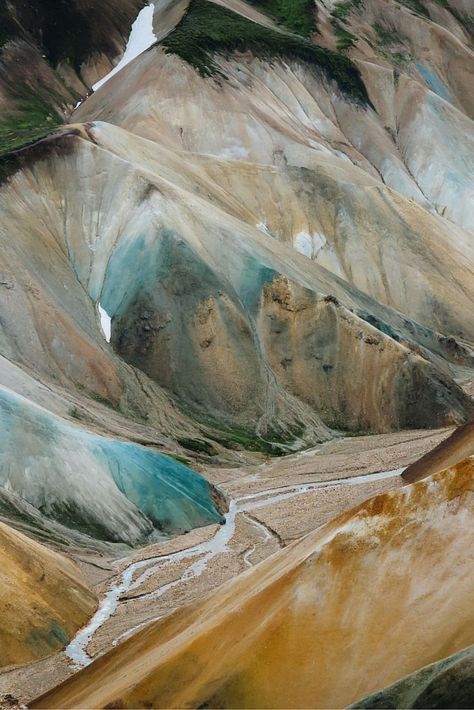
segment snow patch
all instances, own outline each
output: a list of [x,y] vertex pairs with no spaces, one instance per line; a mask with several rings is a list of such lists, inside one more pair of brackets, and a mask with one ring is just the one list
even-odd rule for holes
[[321,250],[328,245],[327,239],[324,235],[317,232],[311,235],[305,232],[300,232],[294,236],[294,248],[300,253],[309,258],[317,257]]
[[99,315],[101,328],[106,341],[109,343],[111,338],[111,318],[105,309],[98,302],[97,308]]
[[313,254],[313,245],[311,235],[304,232],[299,232],[294,238],[294,248],[300,253],[309,258],[311,258]]
[[243,146],[236,144],[228,147],[224,149],[220,155],[220,157],[227,159],[245,160],[248,159],[249,155],[248,151]]
[[272,237],[272,235],[269,230],[265,221],[261,222],[259,222],[256,226],[260,231],[268,236]]
[[130,34],[124,54],[118,64],[104,77],[92,87],[94,92],[96,91],[112,77],[139,55],[153,45],[157,40],[153,30],[154,3],[151,3],[143,8],[132,25]]

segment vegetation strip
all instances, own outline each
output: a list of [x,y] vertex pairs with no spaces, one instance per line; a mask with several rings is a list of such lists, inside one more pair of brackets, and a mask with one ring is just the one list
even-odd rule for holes
[[174,53],[190,64],[204,77],[218,76],[225,78],[214,58],[215,54],[230,56],[234,53],[250,51],[255,57],[267,59],[279,57],[303,61],[315,67],[328,78],[335,81],[343,93],[352,99],[362,104],[369,103],[367,92],[358,69],[351,60],[338,52],[317,46],[301,36],[264,27],[229,10],[206,0],[191,0],[188,10],[173,32],[163,40],[162,45],[167,53]]

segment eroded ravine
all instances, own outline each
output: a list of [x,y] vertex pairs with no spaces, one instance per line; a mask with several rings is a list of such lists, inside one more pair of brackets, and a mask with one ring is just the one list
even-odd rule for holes
[[[97,611],[86,626],[79,631],[64,651],[75,669],[83,668],[93,660],[87,650],[95,634],[113,615],[124,598],[157,599],[173,588],[198,578],[203,574],[212,559],[229,551],[231,542],[234,536],[238,517],[243,516],[262,533],[265,542],[271,538],[270,530],[247,514],[258,509],[276,504],[321,488],[356,485],[399,476],[404,469],[400,469],[385,471],[339,479],[278,487],[240,496],[230,501],[224,524],[220,526],[212,538],[189,548],[165,555],[158,555],[131,563],[120,574],[107,591]],[[133,594],[134,589],[138,591],[149,578],[170,566],[188,560],[192,562],[179,577],[143,594]],[[151,619],[122,633],[112,641],[113,646],[150,621]],[[246,568],[251,566],[250,558],[258,545],[256,544],[247,549],[243,557]]]

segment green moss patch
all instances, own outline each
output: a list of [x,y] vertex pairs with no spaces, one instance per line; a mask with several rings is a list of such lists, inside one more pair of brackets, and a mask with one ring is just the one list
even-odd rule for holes
[[400,3],[409,9],[418,14],[429,18],[429,12],[420,0],[399,0]]
[[249,3],[273,19],[278,23],[290,31],[305,37],[308,37],[312,32],[316,31],[315,14],[315,5],[314,0],[249,0]]
[[331,17],[337,20],[344,21],[348,18],[349,14],[354,10],[360,9],[363,4],[363,0],[345,0],[337,4],[334,8],[331,13]]
[[265,439],[257,435],[252,431],[243,429],[221,430],[214,429],[212,432],[207,432],[207,436],[228,449],[238,450],[242,449],[250,451],[255,451],[275,456],[281,456],[288,453],[288,447],[301,437],[304,431],[304,427],[300,426],[294,428],[284,439],[280,433],[269,431]]
[[165,451],[162,452],[162,454],[184,465],[189,466],[192,464],[192,460],[187,457],[177,454],[173,452]]
[[333,19],[331,22],[337,41],[337,49],[343,52],[351,47],[355,46],[357,41],[357,37],[342,26],[341,23]]
[[190,64],[204,77],[217,76],[224,78],[222,73],[214,59],[215,54],[229,56],[236,52],[250,52],[256,57],[270,59],[279,57],[302,61],[314,67],[328,78],[335,81],[344,94],[363,105],[369,102],[367,92],[358,69],[349,59],[338,52],[316,46],[301,36],[263,27],[227,9],[204,0],[191,0],[187,12],[173,32],[163,40],[162,45],[167,53],[174,53]]
[[403,46],[403,39],[393,30],[376,23],[373,28],[376,35],[376,43],[371,45],[378,53],[394,65],[399,66],[407,63],[411,61],[412,57],[407,50],[397,51],[390,50],[390,46],[394,45],[398,47]]
[[393,30],[376,23],[374,26],[374,30],[376,34],[378,44],[383,46],[393,44],[399,43],[400,39],[396,33]]
[[358,38],[348,30],[341,24],[346,22],[351,12],[361,8],[363,4],[363,0],[345,0],[342,2],[337,4],[331,12],[331,22],[337,42],[337,47],[338,51],[343,52],[356,45]]
[[51,105],[28,89],[23,86],[17,95],[17,106],[14,111],[0,115],[0,185],[4,182],[23,164],[30,158],[41,157],[44,151],[35,151],[33,147],[50,134],[63,122],[61,117]]
[[15,111],[0,118],[0,159],[9,153],[32,143],[46,136],[56,127],[62,123],[62,119],[56,111],[41,98],[24,88],[18,99],[18,103]]
[[206,441],[199,439],[184,438],[180,438],[176,441],[178,441],[179,445],[186,449],[190,451],[194,451],[198,453],[203,453],[210,456],[217,454],[216,450]]

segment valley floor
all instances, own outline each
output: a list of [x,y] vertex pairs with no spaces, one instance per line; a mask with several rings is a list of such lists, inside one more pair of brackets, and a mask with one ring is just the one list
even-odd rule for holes
[[407,431],[394,434],[336,439],[301,453],[267,461],[258,465],[232,468],[209,468],[203,473],[225,492],[230,502],[225,525],[200,528],[165,542],[135,550],[129,556],[116,559],[83,551],[73,554],[102,600],[98,611],[85,629],[81,630],[65,651],[38,662],[3,672],[0,676],[0,694],[9,693],[26,703],[36,696],[47,691],[141,626],[205,595],[216,587],[246,570],[287,544],[323,524],[341,512],[380,492],[402,486],[400,475],[403,468],[437,445],[452,431],[444,429],[432,431]]

